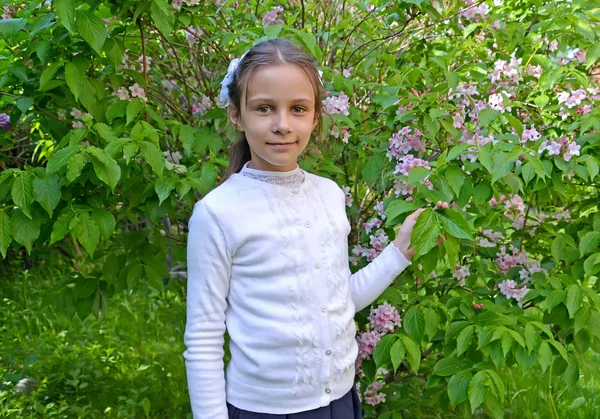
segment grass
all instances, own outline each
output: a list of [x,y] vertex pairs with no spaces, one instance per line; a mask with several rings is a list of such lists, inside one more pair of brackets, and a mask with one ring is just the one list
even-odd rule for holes
[[[185,323],[185,292],[182,280],[171,280],[163,293],[137,286],[135,293],[125,292],[110,299],[106,317],[98,319],[92,316],[82,321],[75,315],[76,310],[68,300],[53,297],[61,272],[57,269],[40,267],[33,275],[28,272],[3,274],[0,283],[0,418],[191,418],[183,355],[183,335]],[[525,376],[516,369],[507,369],[502,372],[506,388],[505,418],[556,418],[585,419],[600,418],[600,356],[589,351],[584,360],[579,383],[571,389],[551,372],[541,373],[533,369]],[[407,408],[393,417],[427,418],[470,417],[468,413],[449,413],[419,398],[416,387],[415,394],[406,395]],[[17,384],[28,376],[37,380],[36,390],[27,395],[17,391]],[[476,417],[485,417],[476,412]]]

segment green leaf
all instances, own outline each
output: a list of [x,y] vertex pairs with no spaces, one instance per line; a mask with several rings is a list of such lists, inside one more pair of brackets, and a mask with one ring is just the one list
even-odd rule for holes
[[471,380],[469,384],[469,397],[471,408],[472,413],[484,402],[488,394],[488,390],[489,378],[485,371],[479,371]]
[[558,289],[560,290],[555,290],[550,293],[546,298],[546,304],[548,311],[549,314],[553,309],[555,307],[562,302],[563,302],[566,296],[566,292],[563,290]]
[[431,340],[436,335],[440,322],[440,318],[436,311],[433,308],[427,307],[423,309],[425,321],[425,333]]
[[69,223],[69,227],[73,235],[83,246],[91,258],[100,239],[100,230],[88,212],[82,211],[77,214]]
[[70,183],[74,181],[75,179],[79,177],[86,163],[86,154],[83,152],[74,155],[70,158],[67,167],[67,181]]
[[109,126],[103,123],[95,123],[93,127],[96,132],[104,139],[108,142],[111,142],[117,140],[117,137]]
[[43,91],[45,86],[47,85],[50,80],[52,80],[55,74],[58,70],[63,64],[62,62],[58,62],[50,65],[45,69],[41,75],[40,80],[40,85],[39,89]]
[[161,33],[164,36],[168,38],[171,31],[175,22],[175,17],[173,13],[172,8],[163,0],[153,0],[151,7],[151,15],[154,23]]
[[402,336],[402,340],[404,344],[406,351],[407,355],[407,359],[411,368],[413,372],[417,373],[419,368],[421,357],[419,346],[411,339],[407,336]]
[[414,203],[400,199],[396,199],[391,202],[386,210],[387,216],[386,221],[386,225],[391,225],[391,222],[397,217],[402,214],[416,210],[416,207]]
[[486,146],[479,148],[478,153],[478,161],[486,168],[489,173],[492,173],[493,167],[493,155],[492,151],[489,146],[486,145]]
[[34,199],[33,194],[33,183],[30,174],[27,172],[22,171],[14,178],[11,193],[12,201],[29,217],[31,217],[30,210],[30,206]]
[[110,187],[113,193],[116,186],[121,176],[121,168],[115,160],[103,150],[92,146],[86,148],[86,152],[91,156],[94,170],[99,179]]
[[484,371],[488,376],[493,384],[491,387],[496,397],[500,399],[501,403],[504,403],[506,389],[504,384],[502,380],[498,374],[492,370],[488,369]]
[[71,62],[67,62],[65,66],[65,78],[67,85],[73,94],[76,100],[78,101],[83,88],[83,82],[84,76],[79,70],[77,66]]
[[446,171],[446,178],[451,188],[454,192],[457,197],[460,193],[460,191],[465,179],[465,177],[461,169],[456,165],[450,165]]
[[459,372],[451,377],[448,383],[448,393],[450,400],[452,406],[455,407],[459,404],[467,400],[469,396],[469,385],[472,378],[472,373],[468,370]]
[[474,325],[469,325],[462,330],[458,336],[457,341],[457,356],[459,356],[469,348],[472,342],[474,331]]
[[437,239],[440,234],[440,229],[438,225],[438,217],[431,209],[427,209],[421,213],[413,229],[411,236],[411,242],[416,248],[414,260],[430,251],[435,245]]
[[492,121],[496,119],[499,114],[499,112],[495,110],[489,109],[484,109],[479,112],[479,119],[481,126],[485,126],[489,125]]
[[107,31],[106,26],[101,19],[91,12],[90,11],[76,10],[76,22],[78,31],[84,39],[99,55],[102,53],[102,49],[107,37]]
[[100,208],[94,208],[92,211],[92,217],[99,229],[101,236],[105,238],[109,238],[114,231],[116,226],[116,222],[115,218],[112,213],[104,209]]
[[444,231],[450,235],[457,238],[461,239],[465,239],[472,240],[472,234],[471,230],[462,213],[451,209],[447,209],[445,210],[441,210],[438,217],[442,224]]
[[56,172],[60,170],[67,165],[71,157],[78,152],[79,152],[79,148],[75,146],[68,146],[53,154],[50,158],[48,162],[46,172],[49,174]]
[[390,355],[393,367],[395,373],[405,356],[405,348],[403,343],[401,339],[398,339],[392,346],[390,350]]
[[368,185],[373,185],[378,181],[382,180],[384,173],[384,168],[386,164],[386,159],[384,153],[379,153],[371,156],[367,161],[361,172],[364,180]]
[[427,168],[420,166],[415,166],[410,169],[408,174],[408,178],[407,182],[412,185],[416,184],[427,177],[431,173]]
[[523,133],[523,125],[520,120],[513,116],[507,113],[503,114],[503,115],[515,130],[516,131],[519,138],[521,138]]
[[569,317],[573,319],[577,312],[581,307],[583,300],[583,291],[581,287],[577,284],[571,284],[567,289],[566,305],[569,313]]
[[0,21],[0,35],[4,38],[12,42],[12,38],[22,29],[26,26],[27,21],[22,18],[2,18]]
[[544,373],[550,365],[552,361],[552,353],[550,347],[547,342],[548,341],[543,341],[540,346],[538,353],[538,362],[542,369],[542,373]]
[[122,100],[117,101],[110,104],[106,111],[106,116],[108,123],[112,123],[114,119],[119,118],[126,116],[126,111],[130,102]]
[[53,228],[51,235],[50,244],[53,244],[58,241],[63,239],[65,235],[69,232],[69,225],[71,220],[76,214],[70,209],[68,208],[62,212],[54,223]]
[[441,358],[435,365],[433,370],[433,374],[435,375],[444,377],[453,375],[458,373],[464,370],[469,368],[467,363],[465,361],[454,358]]
[[159,198],[159,205],[167,198],[168,198],[172,190],[176,187],[178,183],[178,178],[165,176],[157,180],[155,184],[155,190]]
[[151,167],[155,174],[162,176],[165,165],[165,159],[163,154],[159,148],[154,144],[150,142],[146,141],[140,141],[139,144],[141,153]]
[[59,203],[61,196],[61,189],[58,181],[58,177],[56,176],[48,176],[43,179],[36,178],[33,182],[33,194],[35,198],[46,211],[51,218],[53,211]]
[[129,102],[126,109],[126,114],[127,120],[126,124],[128,125],[132,122],[135,121],[140,114],[145,108],[145,104],[142,99],[138,97]]
[[594,158],[590,158],[584,161],[584,163],[590,176],[590,180],[593,181],[594,179],[598,174],[600,170],[599,166],[595,159]]
[[546,341],[553,346],[559,353],[561,356],[565,361],[569,362],[569,358],[565,348],[563,345],[553,339]]
[[425,331],[425,320],[423,312],[420,308],[416,307],[411,307],[407,312],[404,317],[403,322],[403,326],[406,332],[411,338],[417,342],[421,342],[423,339]]
[[536,350],[541,341],[539,333],[535,330],[534,326],[529,323],[526,323],[524,335],[528,353],[530,353],[535,350]]
[[53,3],[56,13],[60,20],[62,24],[69,32],[74,33],[73,27],[75,20],[75,0],[54,0]]
[[586,254],[590,252],[598,250],[600,243],[600,232],[596,231],[592,231],[585,234],[579,243],[580,257],[582,257]]
[[39,236],[40,232],[40,226],[36,219],[31,219],[19,210],[15,210],[12,215],[11,220],[13,237],[16,242],[24,246],[27,250],[28,254],[31,254],[32,245]]
[[7,250],[10,245],[12,241],[12,223],[9,217],[4,209],[0,209],[0,252],[3,258],[7,258],[6,257]]
[[387,362],[390,358],[390,352],[393,345],[398,339],[398,336],[393,334],[387,334],[380,339],[377,344],[373,352],[373,359],[375,362],[376,368],[378,368]]

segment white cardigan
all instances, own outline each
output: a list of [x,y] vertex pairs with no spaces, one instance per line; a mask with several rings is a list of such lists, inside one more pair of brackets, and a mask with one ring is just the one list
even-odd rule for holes
[[[294,189],[235,174],[196,204],[189,224],[188,248],[187,321],[184,339],[187,349],[184,353],[193,414],[196,419],[228,419],[226,401],[241,409],[268,414],[288,414],[319,408],[344,395],[353,386],[357,353],[355,313],[371,304],[410,263],[392,243],[370,264],[352,275],[349,268],[347,238],[350,228],[346,215],[344,193],[333,181],[308,173],[302,185]],[[223,361],[225,328],[229,332],[231,358],[225,374]]]

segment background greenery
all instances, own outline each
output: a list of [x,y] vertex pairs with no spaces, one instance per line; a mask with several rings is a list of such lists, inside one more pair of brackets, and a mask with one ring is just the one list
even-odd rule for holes
[[[357,370],[366,418],[429,417],[596,417],[600,315],[597,274],[600,270],[600,221],[598,184],[600,136],[598,74],[600,5],[592,1],[501,0],[441,2],[424,0],[303,2],[165,1],[4,1],[0,30],[0,328],[0,414],[9,417],[185,417],[189,412],[182,355],[183,347],[186,225],[194,202],[215,186],[227,164],[226,148],[236,138],[216,100],[227,64],[257,41],[281,36],[294,40],[318,59],[327,91],[325,136],[314,139],[301,161],[302,168],[334,180],[347,191],[352,269],[358,269],[374,258],[409,211],[442,200],[453,203],[451,210],[425,212],[415,227],[416,259],[373,307],[357,314],[361,355]],[[379,332],[372,318],[385,300],[400,318],[389,331]]]

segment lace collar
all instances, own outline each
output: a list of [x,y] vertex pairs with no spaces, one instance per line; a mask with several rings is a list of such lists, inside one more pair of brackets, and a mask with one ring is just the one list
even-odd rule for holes
[[295,169],[291,171],[285,172],[266,171],[253,169],[248,167],[249,162],[246,162],[240,172],[241,175],[268,183],[274,184],[291,188],[298,188],[304,181],[305,177],[305,173],[299,166]]

